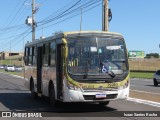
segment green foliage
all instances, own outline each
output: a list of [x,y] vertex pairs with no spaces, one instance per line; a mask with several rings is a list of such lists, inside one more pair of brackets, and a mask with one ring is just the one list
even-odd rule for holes
[[159,58],[159,54],[157,53],[149,53],[151,54],[146,54],[146,58]]
[[8,60],[1,60],[1,64],[4,65],[10,65],[10,61],[12,66],[12,61]]

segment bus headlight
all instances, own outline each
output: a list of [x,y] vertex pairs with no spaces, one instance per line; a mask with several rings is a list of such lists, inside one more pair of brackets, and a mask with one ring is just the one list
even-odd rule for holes
[[68,89],[78,91],[82,91],[80,87],[76,86],[75,86],[72,84],[68,83],[67,86]]
[[119,86],[118,89],[121,90],[127,88],[129,85],[129,80],[127,80],[127,81],[123,86]]

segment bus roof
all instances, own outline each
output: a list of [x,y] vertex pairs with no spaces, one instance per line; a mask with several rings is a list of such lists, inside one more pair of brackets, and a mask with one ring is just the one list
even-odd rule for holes
[[123,37],[121,34],[113,32],[99,31],[76,31],[72,32],[64,32],[65,37],[81,36],[102,36],[107,37],[108,35],[108,37],[112,36],[117,37]]
[[72,32],[63,32],[49,37],[42,39],[38,39],[32,42],[28,42],[27,41],[26,46],[29,46],[35,44],[41,43],[52,40],[60,38],[74,37],[79,36],[100,36],[109,37],[111,36],[123,38],[123,36],[121,34],[114,32],[98,31],[76,31]]
[[75,31],[73,32],[64,32],[65,35],[68,35],[73,34],[71,35],[76,34],[102,34],[100,35],[105,34],[116,35],[123,36],[119,33],[113,32],[99,31]]

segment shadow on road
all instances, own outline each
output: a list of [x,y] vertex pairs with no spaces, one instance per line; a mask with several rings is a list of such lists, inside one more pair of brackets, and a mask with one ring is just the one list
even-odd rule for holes
[[156,86],[152,85],[146,85],[144,86],[156,87],[160,87],[160,85]]
[[64,113],[82,113],[95,112],[99,112],[116,111],[116,109],[110,107],[104,106],[106,107],[102,107],[97,104],[85,103],[67,103],[59,104],[61,105],[57,108],[51,107],[48,101],[49,100],[45,98],[39,99],[41,98],[35,99],[35,100],[31,98],[30,93],[0,93],[0,102],[6,107],[12,111],[32,111],[41,112]]

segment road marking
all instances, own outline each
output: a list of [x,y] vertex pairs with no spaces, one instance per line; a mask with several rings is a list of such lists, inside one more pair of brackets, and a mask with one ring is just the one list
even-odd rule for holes
[[1,72],[0,73],[2,73],[3,74],[12,76],[12,77],[24,79],[24,77],[20,76],[7,73]]
[[151,94],[160,95],[160,93],[156,93],[143,91],[135,90],[130,89],[130,91],[132,91],[144,93]]
[[24,77],[16,75],[9,74],[13,77],[24,79]]
[[131,97],[127,98],[128,101],[137,102],[135,103],[140,103],[152,106],[156,107],[160,107],[160,103],[151,101],[144,100],[135,98],[129,98]]

